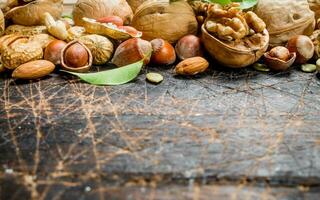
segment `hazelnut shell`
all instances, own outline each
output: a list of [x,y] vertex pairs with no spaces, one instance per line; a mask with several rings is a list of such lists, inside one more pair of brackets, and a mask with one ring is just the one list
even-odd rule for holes
[[[60,58],[61,60],[61,64],[62,68],[69,71],[78,72],[85,72],[89,71],[92,65],[93,58],[92,55],[91,51],[82,43],[77,40],[73,40],[75,41],[70,42],[62,49]],[[76,68],[68,66],[66,63],[64,56],[65,53],[68,48],[77,43],[84,47],[87,51],[89,58],[87,64],[85,66]]]
[[284,71],[288,69],[295,61],[296,57],[296,53],[290,53],[290,59],[289,57],[288,61],[284,61],[278,58],[272,57],[268,54],[271,52],[268,52],[264,53],[264,60],[266,65],[273,70],[278,71]]

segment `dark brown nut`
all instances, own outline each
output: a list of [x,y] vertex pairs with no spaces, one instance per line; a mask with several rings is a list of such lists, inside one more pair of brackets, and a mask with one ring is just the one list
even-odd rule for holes
[[93,58],[90,50],[82,43],[78,41],[74,41],[69,43],[63,48],[60,56],[61,62],[62,67],[67,70],[71,71],[80,72],[85,72],[89,70],[92,64]]
[[61,40],[55,40],[50,43],[49,43],[44,52],[44,59],[50,61],[56,65],[61,64],[61,63],[60,57],[62,49],[67,45],[67,43]]
[[151,43],[145,40],[143,40],[139,38],[133,38],[128,40],[127,40],[119,45],[115,52],[114,57],[113,57],[111,62],[119,67],[134,63],[142,59],[144,59],[144,63],[145,65],[149,63],[151,54],[152,52],[152,47]]
[[151,62],[155,64],[162,65],[169,65],[174,63],[176,59],[175,49],[173,47],[170,43],[162,39],[155,39],[151,41],[153,52],[151,58]]

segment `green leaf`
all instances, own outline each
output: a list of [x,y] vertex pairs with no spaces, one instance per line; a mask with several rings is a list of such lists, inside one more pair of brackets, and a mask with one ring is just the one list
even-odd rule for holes
[[114,69],[100,72],[90,73],[79,73],[62,70],[61,71],[77,76],[82,80],[88,83],[95,85],[119,85],[124,84],[132,80],[137,77],[142,68],[144,64],[143,59],[133,64],[132,64]]
[[217,3],[221,5],[226,5],[231,3],[233,1],[229,0],[208,0],[212,3]]
[[257,4],[258,0],[204,0],[212,3],[217,3],[221,5],[225,5],[229,4],[233,2],[239,2],[241,4],[240,7],[242,9],[248,9],[253,7]]
[[258,0],[244,0],[240,1],[236,0],[238,2],[240,2],[241,6],[240,4],[240,8],[244,10],[244,9],[248,9],[253,7],[257,4]]

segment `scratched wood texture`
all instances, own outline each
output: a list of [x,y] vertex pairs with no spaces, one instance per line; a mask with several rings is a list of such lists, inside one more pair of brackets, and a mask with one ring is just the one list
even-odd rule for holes
[[[99,87],[86,84],[73,77],[58,73],[39,81],[14,81],[7,73],[0,76],[0,199],[64,199],[68,200],[79,199],[251,199],[320,199],[320,82],[314,74],[301,73],[296,67],[287,72],[277,73],[260,73],[249,68],[242,70],[227,70],[211,64],[209,72],[192,78],[172,76],[172,67],[149,67],[134,81],[125,85],[113,87]],[[148,70],[162,73],[166,79],[160,85],[153,85],[145,82],[145,74]]]

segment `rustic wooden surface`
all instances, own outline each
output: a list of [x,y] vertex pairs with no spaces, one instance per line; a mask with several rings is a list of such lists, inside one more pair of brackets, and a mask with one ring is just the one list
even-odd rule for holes
[[69,200],[78,199],[211,199],[320,199],[320,81],[312,74],[303,73],[296,69],[281,73],[261,73],[251,69],[235,70],[215,69],[211,65],[211,70],[194,78],[172,77],[171,68],[159,68],[149,67],[148,71],[159,71],[165,76],[164,82],[156,86],[145,82],[145,71],[133,82],[122,86],[110,87],[98,87],[89,85],[62,74],[55,74],[40,81],[17,81],[10,79],[8,74],[0,75],[0,199],[65,199]]

